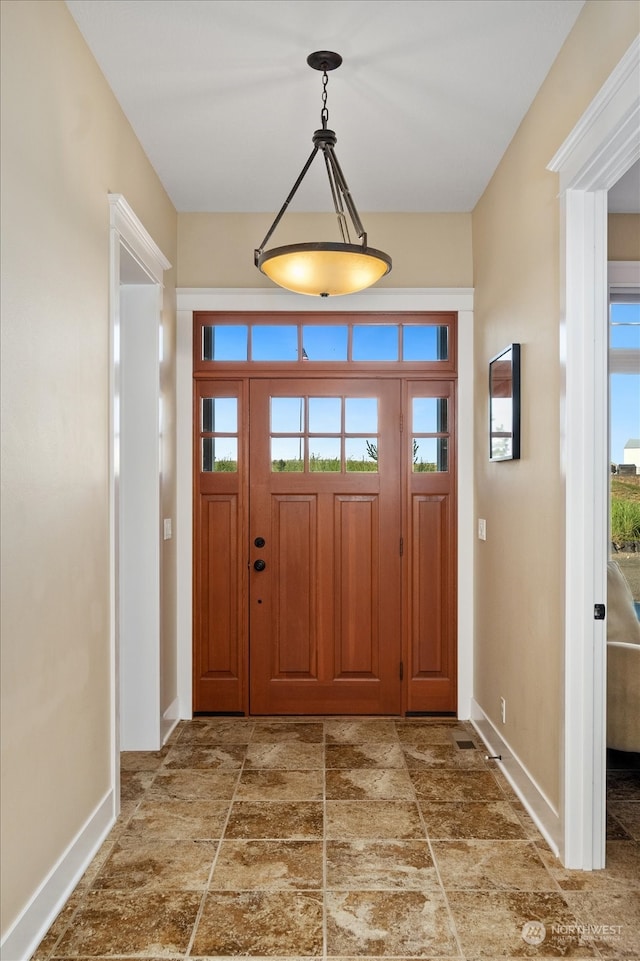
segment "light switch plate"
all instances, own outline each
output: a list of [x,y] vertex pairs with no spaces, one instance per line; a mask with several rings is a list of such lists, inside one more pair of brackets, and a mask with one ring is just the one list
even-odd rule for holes
[[170,518],[164,520],[164,540],[171,539],[172,535],[172,522]]
[[481,518],[478,521],[478,538],[481,540],[486,540],[486,520]]

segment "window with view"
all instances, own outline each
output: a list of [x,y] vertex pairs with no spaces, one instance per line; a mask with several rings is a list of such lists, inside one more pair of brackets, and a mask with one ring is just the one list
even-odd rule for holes
[[614,294],[610,308],[609,343],[610,445],[611,480],[610,495],[611,560],[617,562],[631,589],[639,618],[640,616],[640,294],[634,302],[633,297],[617,300]]

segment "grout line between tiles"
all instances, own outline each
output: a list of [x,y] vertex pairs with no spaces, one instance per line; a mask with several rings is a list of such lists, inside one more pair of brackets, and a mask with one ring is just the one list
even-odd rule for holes
[[323,873],[322,880],[322,903],[323,907],[322,916],[322,957],[325,961],[328,957],[328,930],[327,932],[328,918],[327,887],[327,735],[326,722],[322,721],[323,733],[322,741],[323,749],[322,791],[323,833],[323,862],[322,869]]
[[220,831],[217,848],[209,873],[207,881],[202,896],[198,911],[195,918],[191,935],[184,958],[189,959],[195,941],[197,930],[203,914],[207,897],[210,891],[211,884],[222,846],[223,841],[226,831],[246,760],[248,749],[251,737],[250,733],[242,763],[238,771],[235,788],[230,799],[226,817]]
[[[455,939],[460,959],[464,959],[465,957],[453,914],[435,855],[420,801],[417,794],[413,781],[411,780],[412,788],[424,834],[438,882],[439,888],[442,893],[449,919]],[[410,780],[410,768],[406,765]]]

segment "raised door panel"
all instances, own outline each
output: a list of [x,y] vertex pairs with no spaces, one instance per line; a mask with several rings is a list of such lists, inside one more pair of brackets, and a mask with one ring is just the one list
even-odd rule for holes
[[446,542],[448,527],[448,499],[445,495],[425,496],[418,495],[413,498],[413,542],[412,563],[413,573],[412,608],[412,635],[411,639],[412,657],[412,677],[425,679],[437,677],[447,672],[450,622],[446,602],[447,595]]
[[242,647],[239,622],[240,590],[237,559],[234,548],[238,541],[237,531],[239,522],[237,498],[233,495],[207,496],[201,498],[200,508],[201,512],[198,567],[199,582],[203,589],[198,621],[198,641],[195,668],[199,691],[198,709],[215,711],[238,710],[236,698],[241,677]]
[[379,670],[379,576],[378,497],[365,497],[349,498],[341,496],[335,498],[335,538],[334,542],[335,562],[335,677],[377,677]]
[[317,498],[310,496],[293,496],[275,495],[271,503],[273,515],[271,528],[273,540],[273,561],[279,574],[274,586],[272,627],[274,660],[271,676],[278,677],[293,676],[317,678],[317,597],[316,566],[317,544]]

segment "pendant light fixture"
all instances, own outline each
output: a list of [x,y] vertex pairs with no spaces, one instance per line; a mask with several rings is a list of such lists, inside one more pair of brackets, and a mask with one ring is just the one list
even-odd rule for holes
[[[335,132],[328,128],[327,88],[329,71],[337,69],[343,61],[340,55],[330,51],[318,51],[307,56],[308,66],[322,72],[323,88],[321,118],[322,127],[313,133],[313,151],[261,244],[254,252],[254,261],[259,270],[281,287],[299,293],[324,297],[353,293],[371,286],[391,270],[392,260],[386,253],[367,246],[367,237],[334,150],[337,140]],[[309,242],[264,249],[284,214],[319,151],[323,153],[332,197],[342,242]],[[360,244],[351,242],[347,213],[351,222]]]

